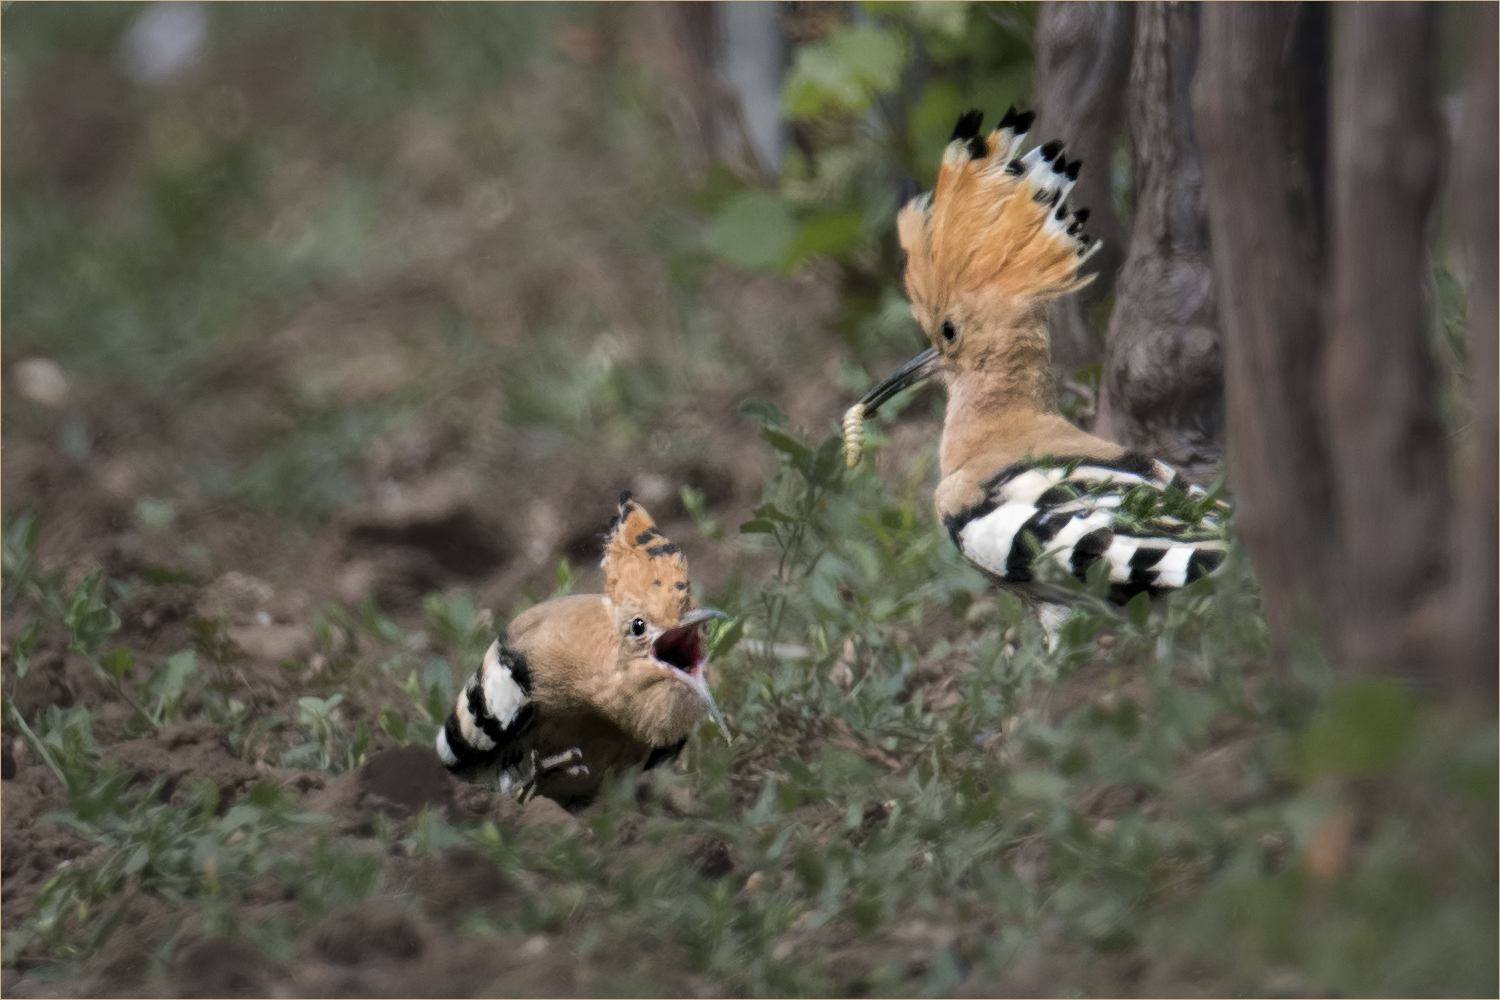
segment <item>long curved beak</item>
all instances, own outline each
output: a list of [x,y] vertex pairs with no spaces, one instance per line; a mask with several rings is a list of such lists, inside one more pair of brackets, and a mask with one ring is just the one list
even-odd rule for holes
[[725,720],[717,706],[708,687],[705,674],[701,672],[693,675],[686,675],[682,678],[700,697],[704,702],[711,716],[719,727],[727,743],[732,744],[733,740]]
[[923,381],[937,372],[942,361],[936,348],[929,347],[869,390],[859,401],[866,417],[874,415],[882,404],[902,391]]
[[[678,670],[677,675],[703,700],[711,716],[719,727],[727,743],[733,742],[725,720],[710,692],[702,666],[706,660],[706,653],[697,651],[694,655],[695,662],[690,670]],[[663,636],[676,634],[712,619],[729,619],[734,617],[719,609],[706,607],[691,610],[684,614],[677,625]],[[702,650],[700,640],[696,637],[692,639],[694,650]]]
[[692,609],[684,614],[679,621],[679,626],[696,624],[711,619],[727,620],[734,617],[728,613],[719,609],[708,607]]

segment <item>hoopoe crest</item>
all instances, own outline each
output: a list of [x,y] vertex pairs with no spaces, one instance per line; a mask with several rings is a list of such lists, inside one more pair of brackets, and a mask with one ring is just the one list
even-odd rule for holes
[[694,607],[685,557],[657,528],[649,514],[625,492],[606,539],[603,563],[606,593],[569,596],[540,604],[519,615],[491,647],[465,686],[435,744],[448,769],[512,792],[543,794],[571,806],[591,800],[607,773],[620,767],[653,766],[675,757],[706,710],[728,734],[704,676],[707,654],[701,631],[702,622],[723,612]]
[[849,465],[859,462],[863,421],[897,393],[933,376],[947,385],[948,401],[939,453],[942,478],[933,499],[939,516],[968,559],[1004,583],[1032,584],[1047,565],[1082,578],[1098,560],[1108,560],[1110,582],[1118,596],[1179,587],[1216,568],[1223,560],[1222,518],[1228,509],[1163,465],[1075,427],[1059,413],[1043,306],[1092,280],[1080,269],[1100,245],[1083,231],[1088,209],[1073,210],[1066,202],[1081,169],[1055,140],[1021,153],[1033,115],[1010,109],[989,136],[981,136],[982,112],[961,115],[943,155],[933,192],[910,200],[897,215],[898,236],[906,256],[905,281],[912,312],[932,345],[873,388],[844,415],[844,434]]

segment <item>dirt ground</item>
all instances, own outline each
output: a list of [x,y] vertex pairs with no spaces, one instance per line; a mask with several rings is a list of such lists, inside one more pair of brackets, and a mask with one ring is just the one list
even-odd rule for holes
[[[235,695],[255,715],[295,718],[307,679],[282,665],[316,656],[315,614],[327,601],[357,602],[368,594],[403,628],[420,628],[422,595],[454,587],[468,588],[502,622],[526,585],[546,594],[557,558],[566,556],[579,571],[581,592],[599,588],[598,545],[618,492],[629,488],[654,512],[668,536],[683,540],[695,581],[714,591],[745,560],[699,533],[677,495],[681,485],[702,490],[709,515],[730,526],[749,518],[770,467],[751,424],[737,415],[740,399],[707,394],[683,402],[672,422],[701,442],[707,461],[681,465],[573,450],[540,452],[518,441],[490,464],[502,474],[477,476],[452,440],[422,428],[370,446],[363,500],[314,531],[294,531],[249,508],[173,489],[171,469],[203,434],[103,385],[79,405],[94,426],[129,428],[153,422],[161,443],[145,453],[127,431],[100,434],[86,463],[69,459],[43,436],[6,435],[0,446],[6,509],[46,512],[37,558],[47,567],[66,567],[70,583],[96,567],[117,580],[166,567],[199,581],[142,587],[122,603],[120,640],[144,666],[191,646],[194,618],[224,616],[228,636],[246,656],[232,666]],[[474,950],[443,930],[457,909],[504,905],[509,891],[496,870],[471,850],[456,847],[438,856],[395,859],[386,884],[418,907],[400,910],[387,903],[328,915],[284,964],[268,964],[242,941],[206,939],[177,950],[166,981],[178,995],[317,996],[573,995],[596,989],[567,946],[542,935]],[[350,725],[364,719],[373,731],[367,765],[336,777],[271,765],[292,736],[274,729],[247,757],[230,749],[226,727],[186,722],[143,737],[126,738],[130,709],[56,636],[44,634],[16,706],[28,718],[47,705],[88,705],[102,754],[148,781],[163,777],[168,798],[185,779],[207,777],[227,801],[266,779],[295,796],[298,807],[326,814],[339,837],[371,837],[374,812],[407,818],[430,805],[457,824],[489,817],[508,828],[578,821],[545,798],[519,808],[512,800],[454,780],[426,748],[396,745],[376,724],[376,713],[392,691],[379,685],[349,692],[342,709]],[[42,819],[66,803],[56,779],[15,733],[6,731],[3,785],[3,927],[7,932],[28,916],[40,885],[85,849],[79,837]],[[3,991],[13,996],[158,995],[163,983],[148,978],[148,957],[175,916],[163,902],[141,895],[82,980],[48,983],[6,969]],[[772,397],[805,426],[824,427],[844,403],[826,390],[827,367],[765,379]],[[175,496],[179,511],[171,532],[142,532],[135,516],[138,500]],[[229,380],[241,388],[288,362],[272,346],[249,352]],[[244,917],[256,921],[294,903],[252,898]],[[6,688],[15,676],[6,645]]]

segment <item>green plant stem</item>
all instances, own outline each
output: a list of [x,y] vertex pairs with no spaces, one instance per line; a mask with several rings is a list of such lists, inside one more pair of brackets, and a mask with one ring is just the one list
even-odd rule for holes
[[159,730],[162,726],[161,721],[132,695],[125,686],[121,678],[103,669],[95,657],[89,656],[90,665],[99,673],[108,679],[116,691],[124,701],[150,724],[153,730]]
[[70,790],[69,782],[64,773],[40,739],[32,730],[26,722],[19,711],[11,704],[10,709],[11,719],[21,730],[28,742],[57,777],[65,792]]

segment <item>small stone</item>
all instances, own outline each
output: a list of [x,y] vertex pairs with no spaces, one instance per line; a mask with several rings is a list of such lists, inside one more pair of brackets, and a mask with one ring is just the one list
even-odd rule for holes
[[522,807],[520,819],[521,825],[543,824],[574,825],[579,821],[556,802],[543,796],[535,796]]
[[45,358],[32,358],[17,362],[12,369],[12,375],[16,389],[23,397],[37,404],[53,408],[61,408],[65,405],[70,386],[69,381],[63,370],[55,361]]
[[[854,675],[847,658],[842,658],[831,667],[828,675],[830,682],[846,693],[851,690],[854,684]],[[852,643],[846,645],[846,653],[850,650]]]
[[311,627],[299,625],[242,626],[226,629],[229,639],[252,658],[260,661],[279,662],[290,659],[301,659],[309,655],[315,647],[315,638]]
[[1003,637],[1006,642],[1012,644],[1016,643],[1019,637],[1019,629],[1013,626],[1006,629]]
[[763,872],[755,871],[747,877],[741,890],[737,895],[737,899],[745,899],[758,893],[763,890],[765,879]]
[[1109,649],[1115,646],[1117,639],[1113,634],[1103,634],[1098,637],[1097,642],[1098,646],[1103,649]]

